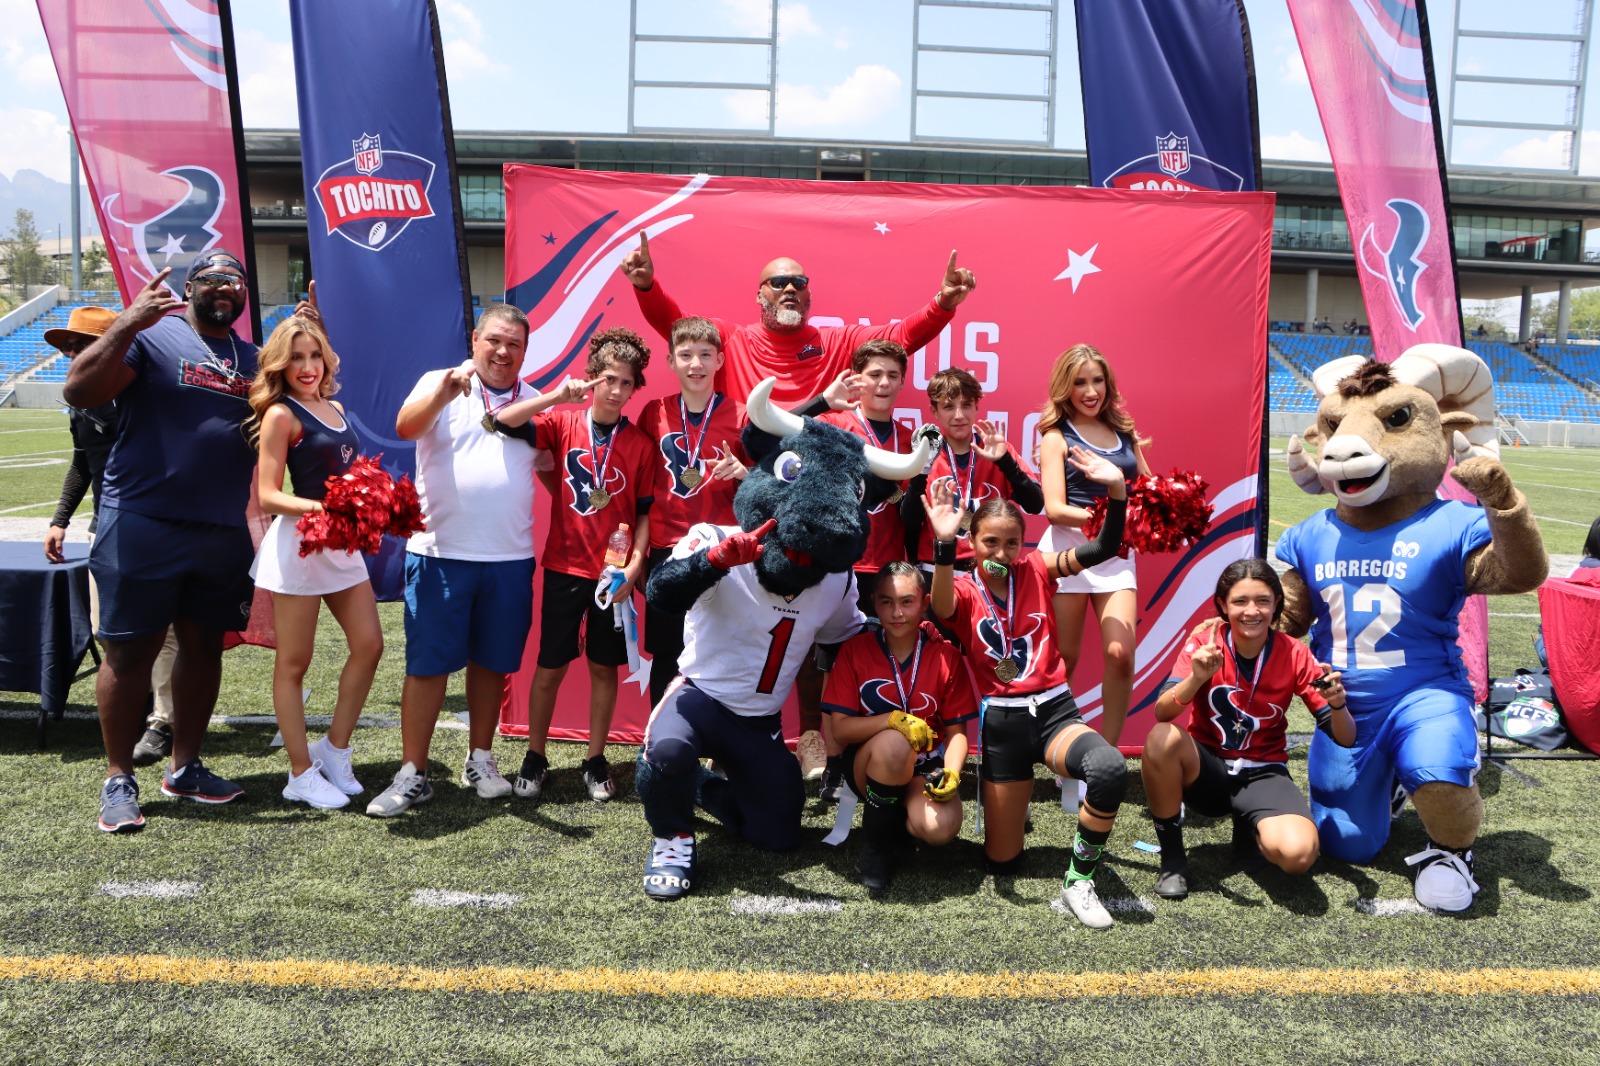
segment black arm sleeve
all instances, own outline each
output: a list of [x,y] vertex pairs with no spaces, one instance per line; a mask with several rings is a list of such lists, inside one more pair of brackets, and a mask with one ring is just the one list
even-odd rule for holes
[[818,417],[831,411],[831,407],[826,398],[821,394],[808,401],[803,405],[792,409],[792,413],[805,417]]
[[1006,478],[1011,489],[1012,499],[1021,509],[1030,514],[1042,513],[1044,505],[1042,486],[1038,481],[1030,477],[1013,456],[1009,452],[996,463],[997,467]]
[[88,455],[83,448],[74,448],[71,463],[64,477],[61,493],[57,508],[50,524],[55,527],[66,528],[72,516],[88,490],[89,482]]
[[907,491],[900,504],[900,514],[905,533],[906,558],[914,563],[923,562],[917,556],[922,528],[926,518],[922,500],[927,490],[927,475],[923,473],[910,480]]
[[494,425],[497,432],[508,437],[522,440],[531,447],[537,447],[536,438],[536,432],[531,421],[515,427],[505,425],[496,418]]
[[651,572],[646,587],[646,596],[649,606],[660,612],[672,614],[685,614],[702,594],[712,588],[726,573],[710,563],[706,551],[697,551],[691,556],[681,559],[669,558]]
[[1073,550],[1078,564],[1084,569],[1089,569],[1116,556],[1120,548],[1124,530],[1127,502],[1125,498],[1120,500],[1109,499],[1104,522],[1098,536],[1092,541]]

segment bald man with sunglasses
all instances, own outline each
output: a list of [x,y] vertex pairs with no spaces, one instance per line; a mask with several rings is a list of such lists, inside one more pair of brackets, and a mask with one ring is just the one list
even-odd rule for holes
[[[849,369],[852,352],[869,340],[888,338],[914,353],[938,336],[976,285],[972,271],[957,266],[957,253],[952,250],[937,295],[926,305],[891,325],[812,326],[808,321],[812,295],[810,279],[799,262],[785,256],[771,261],[761,271],[756,295],[762,319],[746,326],[712,318],[724,342],[723,392],[743,398],[762,380],[770,375],[779,379],[771,397],[778,405],[790,409],[813,399]],[[633,286],[640,310],[653,329],[669,338],[672,324],[686,314],[656,281],[647,235],[641,231],[639,246],[622,259],[621,270]]]

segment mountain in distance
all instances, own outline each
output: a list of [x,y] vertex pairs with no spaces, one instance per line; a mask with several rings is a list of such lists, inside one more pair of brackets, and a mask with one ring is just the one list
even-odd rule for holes
[[[10,179],[0,173],[0,231],[10,232],[18,208],[31,211],[41,238],[55,238],[58,223],[62,239],[70,238],[71,187],[67,183],[57,181],[31,169],[20,169]],[[99,234],[98,225],[87,186],[81,186],[80,227],[85,238]]]

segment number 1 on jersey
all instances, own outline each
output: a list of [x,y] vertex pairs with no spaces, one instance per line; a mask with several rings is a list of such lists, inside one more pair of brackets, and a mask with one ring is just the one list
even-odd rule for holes
[[790,617],[783,617],[769,632],[772,637],[756,690],[760,694],[769,694],[773,692],[779,676],[793,632],[795,621]]

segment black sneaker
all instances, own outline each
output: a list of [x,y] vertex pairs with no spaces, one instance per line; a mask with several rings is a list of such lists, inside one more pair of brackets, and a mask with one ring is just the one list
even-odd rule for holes
[[873,899],[881,898],[887,890],[893,873],[894,859],[884,841],[869,839],[864,840],[857,864],[857,871],[862,885]]
[[609,764],[604,755],[600,754],[584,760],[580,765],[582,777],[592,799],[597,802],[603,803],[608,801],[616,795],[616,787]]
[[513,791],[517,797],[533,799],[539,798],[548,782],[550,770],[548,760],[545,755],[529,750],[525,754],[520,768],[513,782]]
[[170,769],[164,774],[161,790],[167,796],[189,799],[206,804],[225,804],[241,796],[245,793],[241,787],[214,774],[204,767],[198,758],[175,771]]
[[150,765],[167,758],[171,753],[172,733],[167,726],[152,722],[147,728],[133,750],[132,758],[135,766],[143,766]]
[[819,798],[826,803],[838,802],[844,787],[844,768],[842,755],[829,756],[819,785]]
[[1176,900],[1185,899],[1188,893],[1187,867],[1175,868],[1162,867],[1158,872],[1154,887],[1155,893],[1162,898]]
[[132,775],[118,774],[107,779],[102,790],[98,827],[103,832],[133,831],[143,827],[145,823],[138,801],[139,788]]

